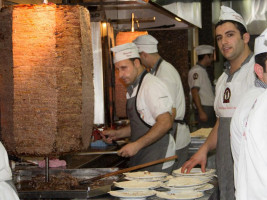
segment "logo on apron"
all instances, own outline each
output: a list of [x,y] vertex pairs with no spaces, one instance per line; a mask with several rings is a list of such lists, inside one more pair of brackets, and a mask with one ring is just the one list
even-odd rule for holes
[[231,94],[231,90],[228,88],[226,88],[224,94],[223,99],[223,103],[229,103],[230,101]]
[[194,81],[195,80],[198,79],[198,73],[194,73],[193,76]]

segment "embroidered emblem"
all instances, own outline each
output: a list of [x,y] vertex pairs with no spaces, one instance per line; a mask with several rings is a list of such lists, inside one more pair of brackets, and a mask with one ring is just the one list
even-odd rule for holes
[[195,80],[198,79],[198,73],[194,73],[193,76],[194,81]]
[[228,88],[226,88],[224,94],[223,99],[223,103],[229,103],[230,101],[231,94],[231,90]]

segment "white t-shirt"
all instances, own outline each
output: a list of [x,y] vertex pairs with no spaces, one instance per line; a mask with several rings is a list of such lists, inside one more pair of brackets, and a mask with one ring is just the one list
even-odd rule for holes
[[211,83],[208,76],[207,72],[205,68],[199,65],[195,65],[194,67],[190,69],[188,76],[188,82],[190,89],[195,88],[199,88],[199,94],[201,102],[201,105],[208,106],[213,106],[214,102],[215,95],[214,94]]
[[[172,100],[169,91],[164,83],[158,78],[150,74],[146,74],[143,80],[137,96],[136,103],[137,110],[143,120],[152,127],[156,122],[156,118],[161,114],[168,112],[172,114],[173,101]],[[175,143],[174,138],[170,134],[168,147],[167,151],[166,156],[167,157],[175,155]],[[133,91],[131,97],[128,92],[125,97],[128,99],[132,97],[136,96],[138,86],[136,86]],[[174,161],[170,161],[163,164],[163,170],[173,165]]]
[[[150,74],[146,74],[144,78],[137,97],[136,103],[137,107],[137,111],[139,112],[140,116],[145,122],[151,126],[155,124],[157,116],[164,113],[168,112],[172,115],[172,110],[173,102],[170,95],[169,91],[165,85],[161,80],[154,76]],[[133,91],[132,95],[130,96],[132,97],[136,96],[138,86],[136,86]],[[127,92],[126,97],[128,100],[130,97],[128,93]]]
[[16,193],[12,188],[12,187],[4,181],[8,180],[12,180],[12,173],[9,164],[8,156],[6,151],[4,147],[0,141],[0,199],[3,200],[19,200],[19,199]]
[[255,101],[249,114],[246,126],[243,134],[242,135],[242,140],[240,146],[240,151],[239,155],[237,180],[236,199],[239,200],[263,200],[267,199],[267,134],[267,125],[266,121],[267,107],[267,90],[265,90]]
[[255,62],[254,60],[254,56],[252,56],[248,62],[243,65],[240,69],[233,74],[231,81],[226,81],[228,80],[228,76],[225,71],[220,77],[216,85],[216,94],[215,98],[214,107],[217,117],[232,117],[243,95],[245,94],[251,89],[255,88],[255,82],[256,76],[254,72],[254,66]]
[[[175,119],[178,120],[183,120],[185,115],[185,97],[183,87],[180,76],[177,70],[169,63],[164,60],[163,59],[157,71],[156,76],[157,77],[166,85],[170,93],[171,97],[173,101],[173,105],[176,109],[176,114]],[[181,149],[188,145],[191,141],[189,127],[185,124],[179,124],[179,122],[177,126],[176,141],[176,150]]]

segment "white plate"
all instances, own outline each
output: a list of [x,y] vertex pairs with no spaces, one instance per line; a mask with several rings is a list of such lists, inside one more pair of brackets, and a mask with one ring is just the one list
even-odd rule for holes
[[215,173],[216,172],[215,169],[206,169],[206,172],[202,172],[201,169],[202,168],[192,168],[190,172],[191,173],[186,174],[188,173],[183,173],[181,172],[181,168],[178,169],[173,171],[173,175],[178,176],[213,176]]
[[151,182],[139,181],[134,180],[130,181],[116,182],[114,182],[114,185],[120,188],[122,188],[126,190],[143,190],[154,189],[160,187],[161,187],[162,183],[158,181],[156,182]]
[[207,183],[209,184],[206,184],[198,188],[195,189],[198,191],[204,191],[209,190],[215,187],[214,186],[214,185]]
[[168,173],[160,172],[155,172],[143,171],[140,171],[136,172],[124,173],[125,176],[130,178],[141,179],[145,179],[160,178],[167,177],[168,175]]
[[130,200],[136,199],[140,200],[141,199],[146,199],[144,198],[152,196],[156,194],[156,191],[152,190],[142,191],[132,191],[122,190],[118,190],[116,191],[110,191],[109,193],[111,196],[118,197],[122,199],[132,199]]
[[143,179],[139,178],[125,177],[126,180],[131,180],[144,181],[151,182],[158,181],[165,182],[171,179],[172,178],[174,177],[172,176],[168,175],[170,176],[164,177],[149,178],[145,178]]
[[197,190],[198,192],[198,188],[202,188],[205,184],[195,186],[183,187],[171,187],[167,186],[164,184],[163,183],[162,187],[167,189],[172,192],[189,191],[187,190]]
[[157,197],[165,199],[178,200],[185,200],[196,199],[204,196],[203,192],[196,191],[192,190],[188,191],[184,191],[178,192],[173,193],[175,192],[157,192]]
[[166,182],[165,185],[168,187],[186,187],[199,186],[204,184],[210,181],[208,180],[210,179],[206,178],[202,179],[204,178],[193,177],[179,176],[177,177],[175,177]]

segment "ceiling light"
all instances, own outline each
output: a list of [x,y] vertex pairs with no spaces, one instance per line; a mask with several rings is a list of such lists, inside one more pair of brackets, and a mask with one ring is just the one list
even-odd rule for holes
[[175,20],[178,20],[176,21],[181,22],[183,20],[179,19],[181,18],[175,17]]

